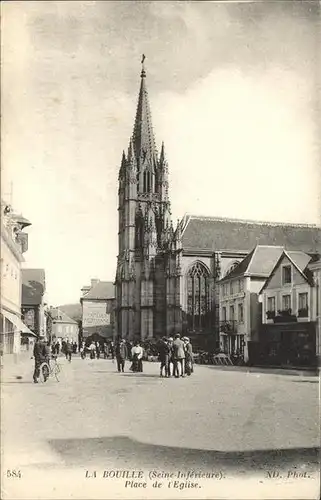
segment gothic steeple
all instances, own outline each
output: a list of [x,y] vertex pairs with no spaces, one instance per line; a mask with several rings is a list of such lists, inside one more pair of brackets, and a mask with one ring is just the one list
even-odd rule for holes
[[161,194],[162,200],[167,201],[168,199],[168,164],[166,159],[165,152],[164,142],[162,142],[161,151],[158,166],[159,164],[158,171],[158,190]]
[[119,174],[118,179],[124,179],[126,171],[126,158],[124,150],[122,154],[121,166],[119,170]]
[[116,316],[117,320],[116,331],[119,335],[133,339],[135,335],[146,338],[166,332],[170,334],[176,329],[180,316],[179,298],[180,290],[180,262],[177,250],[180,250],[180,229],[177,228],[175,237],[172,223],[168,187],[168,164],[163,143],[159,155],[157,151],[146,84],[146,74],[143,55],[140,85],[134,126],[128,149],[123,153],[119,173],[119,205],[118,209],[119,219],[118,241],[119,251],[117,260],[116,285]]
[[137,164],[135,155],[134,150],[132,139],[130,139],[130,143],[129,144],[127,161],[128,165],[128,179],[131,184],[132,184],[136,183],[137,179]]
[[135,121],[133,135],[133,140],[134,148],[139,168],[145,163],[149,164],[148,166],[154,168],[157,160],[157,152],[155,144],[154,132],[153,131],[151,114],[146,83],[146,72],[144,66],[144,56],[142,60],[141,82]]

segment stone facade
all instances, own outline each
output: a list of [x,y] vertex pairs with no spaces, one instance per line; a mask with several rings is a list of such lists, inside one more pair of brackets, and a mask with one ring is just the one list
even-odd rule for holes
[[61,310],[57,307],[50,307],[49,313],[51,320],[51,339],[59,339],[64,340],[69,339],[70,342],[74,343],[74,342],[78,343],[79,339],[79,327],[77,322],[71,318]]
[[314,260],[311,256],[300,252],[288,252],[284,251],[263,287],[261,291],[262,307],[262,326],[260,334],[260,345],[261,357],[266,364],[292,366],[312,366],[317,363],[318,353],[318,337],[316,333],[316,283],[308,264]]
[[175,230],[172,222],[170,201],[168,194],[168,166],[163,143],[159,154],[156,148],[146,85],[146,73],[143,67],[134,128],[127,153],[123,152],[119,173],[118,208],[119,219],[117,268],[115,281],[116,315],[115,334],[124,338],[152,338],[179,332],[190,335],[197,344],[196,339],[211,338],[212,344],[218,341],[219,327],[219,289],[217,283],[231,268],[243,260],[256,245],[279,245],[290,250],[320,251],[321,243],[320,228],[314,226],[238,220],[211,217],[185,216],[177,224]]
[[141,83],[133,135],[130,139],[127,155],[123,152],[119,176],[119,233],[119,249],[115,282],[116,288],[116,332],[122,337],[131,339],[137,336],[143,339],[166,334],[181,330],[180,286],[181,275],[180,264],[180,226],[174,231],[168,194],[168,167],[163,143],[159,155],[156,148],[146,86],[146,74],[143,67],[141,75]]
[[27,234],[22,230],[32,224],[20,215],[15,214],[9,204],[2,200],[1,203],[1,300],[0,323],[0,349],[3,354],[19,354],[21,349],[22,336],[32,336],[32,333],[23,322],[21,316],[21,296],[22,282],[21,267],[24,260],[23,254],[27,249]]

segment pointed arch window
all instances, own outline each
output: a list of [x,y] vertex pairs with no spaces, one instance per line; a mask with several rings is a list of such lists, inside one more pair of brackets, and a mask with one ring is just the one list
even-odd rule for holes
[[205,266],[200,262],[196,262],[189,270],[187,274],[187,314],[188,330],[202,330],[209,326],[210,297],[209,296],[209,273]]
[[159,188],[158,181],[159,183],[158,178],[158,174],[156,170],[154,177],[155,189],[155,193],[159,193]]
[[147,191],[147,173],[145,170],[143,173],[143,192],[146,193]]
[[143,174],[143,191],[144,193],[148,193],[152,191],[152,175],[150,171],[144,171]]
[[135,228],[135,248],[137,249],[141,249],[143,244],[143,223],[142,218],[138,215],[137,217],[136,215]]

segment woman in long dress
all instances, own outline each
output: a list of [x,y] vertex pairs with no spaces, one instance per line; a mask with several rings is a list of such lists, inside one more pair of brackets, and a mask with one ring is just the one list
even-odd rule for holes
[[143,349],[141,346],[139,341],[136,341],[134,346],[133,346],[131,350],[132,358],[132,371],[135,372],[143,372],[142,357],[143,359]]

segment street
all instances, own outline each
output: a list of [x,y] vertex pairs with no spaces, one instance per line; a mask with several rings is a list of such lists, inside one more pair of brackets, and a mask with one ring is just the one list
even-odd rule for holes
[[[4,450],[3,471],[3,498],[91,498],[128,498],[163,498],[164,493],[151,487],[152,481],[143,486],[136,477],[127,479],[133,471],[155,471],[149,478],[180,471],[186,486],[169,491],[168,478],[165,478],[167,497],[203,498],[206,488],[222,498],[256,498],[257,490],[245,493],[247,482],[262,488],[263,499],[266,490],[269,498],[280,498],[280,488],[294,498],[317,498],[318,484],[319,408],[318,399],[319,386],[317,377],[306,375],[263,373],[258,371],[236,370],[197,365],[193,376],[179,379],[159,378],[159,363],[144,363],[143,374],[131,374],[127,361],[124,374],[120,374],[111,360],[81,360],[77,354],[69,365],[64,358],[59,358],[62,368],[59,382],[52,378],[45,384],[34,385],[32,381],[33,360],[28,360],[21,370],[18,365],[10,374],[4,373],[2,388],[2,445]],[[194,471],[212,474],[211,478],[205,478],[197,490],[193,490],[192,477],[183,472]],[[113,478],[103,471],[130,470],[125,478]],[[231,495],[229,488],[236,485],[237,480],[241,486]],[[14,477],[14,471],[20,472],[21,477]]]

